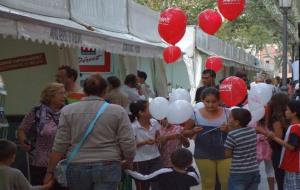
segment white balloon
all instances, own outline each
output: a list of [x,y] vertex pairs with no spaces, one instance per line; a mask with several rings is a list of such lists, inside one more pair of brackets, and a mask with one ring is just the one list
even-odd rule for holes
[[170,95],[170,101],[171,103],[176,101],[177,100],[186,100],[187,102],[191,102],[191,98],[190,93],[186,90],[182,88],[179,88],[173,91],[172,92]]
[[169,104],[168,100],[162,97],[156,97],[150,102],[149,106],[149,110],[153,118],[158,119],[156,120],[161,120],[165,118],[166,118],[168,110],[168,106]]
[[265,111],[264,107],[260,107],[260,108],[255,109],[257,110],[252,110],[250,111],[251,113],[252,118],[249,124],[250,125],[254,124],[255,123],[264,117],[265,113]]
[[249,106],[249,104],[247,104],[243,106],[243,108],[248,110],[249,111],[250,111]]
[[198,110],[204,107],[205,106],[203,102],[199,102],[193,106],[194,110]]
[[190,119],[193,113],[193,109],[192,105],[188,102],[184,100],[176,100],[176,101],[170,104],[168,108],[167,119],[170,124],[181,124],[185,122]]
[[269,102],[272,96],[273,88],[271,85],[263,83],[258,83],[251,87],[251,88],[248,95],[248,102],[250,110],[255,110],[264,106]]
[[237,106],[234,106],[229,108],[230,111],[237,108],[241,108]]

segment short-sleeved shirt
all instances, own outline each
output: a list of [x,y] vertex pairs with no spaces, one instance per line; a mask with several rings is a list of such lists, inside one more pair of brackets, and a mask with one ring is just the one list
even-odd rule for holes
[[198,125],[203,128],[203,131],[196,136],[195,142],[195,146],[194,157],[197,159],[204,159],[217,160],[226,159],[224,153],[224,149],[225,151],[224,145],[226,138],[227,134],[221,131],[218,127],[227,122],[228,115],[230,110],[226,108],[224,108],[223,114],[218,118],[211,120],[209,120],[203,117],[198,110],[195,112],[195,121],[196,125]]
[[254,128],[248,127],[243,127],[229,132],[224,147],[230,149],[233,151],[231,168],[231,173],[250,173],[254,172],[259,171],[256,152],[256,132]]
[[[47,167],[49,159],[56,133],[58,128],[58,124],[55,118],[59,118],[60,112],[54,113],[46,112],[46,114],[44,120],[45,122],[42,131],[36,135],[36,141],[34,145],[36,147],[31,151],[32,156],[30,160],[30,165],[36,166],[39,167]],[[24,129],[25,133],[28,134],[36,128],[36,116],[35,109],[32,109],[30,113],[29,113],[24,117],[20,126],[20,128]],[[43,115],[39,116],[43,118]]]
[[74,91],[70,92],[69,91],[66,99],[66,104],[69,104],[80,101],[80,100],[86,96],[85,93],[84,93],[82,88],[78,87],[77,89],[74,89]]
[[[148,129],[144,128],[136,119],[136,121],[132,123],[132,126],[135,137],[136,143],[151,139],[155,140],[156,136],[156,135],[159,131],[161,127],[159,123],[156,120],[152,119],[150,121],[150,128]],[[136,154],[134,158],[134,162],[137,162],[150,160],[156,158],[160,156],[159,150],[157,144],[150,145],[146,144],[148,145],[144,145],[137,148]]]
[[296,124],[290,126],[288,137],[288,143],[295,147],[295,149],[293,150],[285,149],[283,153],[283,158],[280,167],[282,169],[289,172],[300,172],[300,124]]

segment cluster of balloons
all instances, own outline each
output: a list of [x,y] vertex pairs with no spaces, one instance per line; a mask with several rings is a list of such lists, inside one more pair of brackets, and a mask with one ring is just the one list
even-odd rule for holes
[[[189,92],[184,89],[180,88],[175,90],[170,94],[169,101],[165,98],[161,97],[157,97],[153,99],[150,103],[149,109],[151,114],[154,118],[158,120],[162,120],[166,118],[170,124],[181,124],[185,122],[193,116],[194,109],[199,109],[205,106],[202,102],[197,103],[194,107],[191,104],[191,98]],[[272,86],[264,83],[258,83],[251,88],[248,94],[248,103],[243,108],[247,109],[251,112],[252,118],[250,124],[253,124],[261,119],[265,114],[265,107],[270,100],[272,96],[272,92],[273,90]],[[219,88],[221,101],[226,105],[232,109],[237,108],[236,106],[242,103],[246,99],[247,93],[247,88],[246,84],[243,80],[238,77],[231,76],[227,78],[221,83]]]
[[[252,120],[250,121],[250,125],[254,124],[258,121],[264,117],[265,113],[265,107],[270,100],[272,96],[273,88],[271,85],[263,83],[259,83],[254,85],[253,85],[248,93],[248,104],[247,104],[242,107],[248,110],[249,110],[252,116]],[[237,108],[235,107],[231,107],[231,109]]]
[[[158,31],[162,39],[171,45],[163,50],[163,58],[166,63],[169,64],[176,62],[180,58],[182,53],[180,48],[174,45],[181,40],[185,33],[186,29],[187,20],[187,16],[184,11],[178,8],[169,8],[161,12],[158,27]],[[218,0],[218,6],[219,12],[211,9],[207,9],[202,12],[198,15],[198,24],[201,29],[208,34],[213,35],[218,31],[222,24],[222,16],[230,21],[234,20],[241,15],[245,7],[245,0]],[[216,66],[212,66],[211,70],[212,69],[217,72],[216,70],[219,70],[223,67],[218,65]]]
[[181,56],[181,51],[179,47],[175,46],[175,44],[181,40],[184,35],[186,30],[187,18],[185,12],[178,8],[169,8],[162,12],[161,11],[158,27],[158,31],[162,39],[169,44],[171,44],[171,46],[166,48],[163,52],[163,57],[166,63],[170,64],[178,60]]
[[168,122],[171,124],[181,124],[185,122],[190,119],[193,113],[193,108],[190,102],[191,102],[191,98],[189,92],[184,89],[179,88],[179,89],[174,90],[170,95],[170,99],[169,101],[166,99],[162,97],[157,97],[153,99],[150,103],[149,108],[149,110],[151,114],[155,119],[160,120],[167,118]]
[[[201,29],[208,34],[213,35],[218,31],[222,24],[222,16],[228,20],[233,21],[241,15],[245,7],[245,0],[218,0],[218,6],[219,12],[211,9],[207,9],[201,12],[198,16],[198,24]],[[215,70],[213,71],[217,72],[222,69],[223,62],[221,58],[217,56],[210,56],[206,61],[205,67],[208,69]]]
[[270,100],[272,96],[273,92],[273,88],[271,85],[264,83],[259,83],[252,86],[248,94],[248,104],[246,108],[251,112],[252,116],[252,121],[249,123],[253,123],[258,121],[265,116],[265,107]]
[[214,10],[208,9],[205,10],[199,14],[198,19],[198,24],[201,29],[205,32],[211,35],[213,35],[218,31],[222,24],[222,18],[220,14],[221,13],[223,17],[230,21],[234,21],[236,19],[241,15],[244,10],[245,6],[245,0],[218,0],[218,6],[219,12]]

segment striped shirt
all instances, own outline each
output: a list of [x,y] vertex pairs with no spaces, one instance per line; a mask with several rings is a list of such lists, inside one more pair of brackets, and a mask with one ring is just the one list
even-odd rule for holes
[[233,151],[231,170],[231,173],[251,173],[257,171],[259,171],[258,166],[258,164],[256,156],[256,132],[254,128],[247,127],[241,128],[229,132],[224,147]]

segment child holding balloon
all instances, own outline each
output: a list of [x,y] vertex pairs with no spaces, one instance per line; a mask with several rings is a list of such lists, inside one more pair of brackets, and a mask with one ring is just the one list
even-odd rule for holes
[[172,152],[183,146],[188,147],[189,143],[187,137],[193,136],[195,134],[200,132],[203,128],[197,127],[190,130],[185,129],[185,125],[189,125],[194,126],[194,122],[190,119],[193,112],[192,105],[188,102],[190,102],[190,95],[186,90],[182,89],[176,89],[172,94],[170,98],[171,105],[164,97],[158,97],[152,100],[149,107],[149,110],[151,114],[155,119],[159,120],[162,127],[159,132],[160,136],[159,135],[158,141],[160,148],[161,159],[164,167],[172,167],[171,159],[170,159]]
[[161,160],[162,160],[163,167],[172,167],[171,156],[172,152],[176,151],[178,149],[183,147],[181,146],[187,147],[185,148],[189,147],[189,141],[187,137],[190,137],[202,131],[202,127],[196,127],[190,130],[186,129],[181,125],[168,123],[167,119],[162,120],[162,127],[160,130],[160,135],[159,139],[160,147]]

